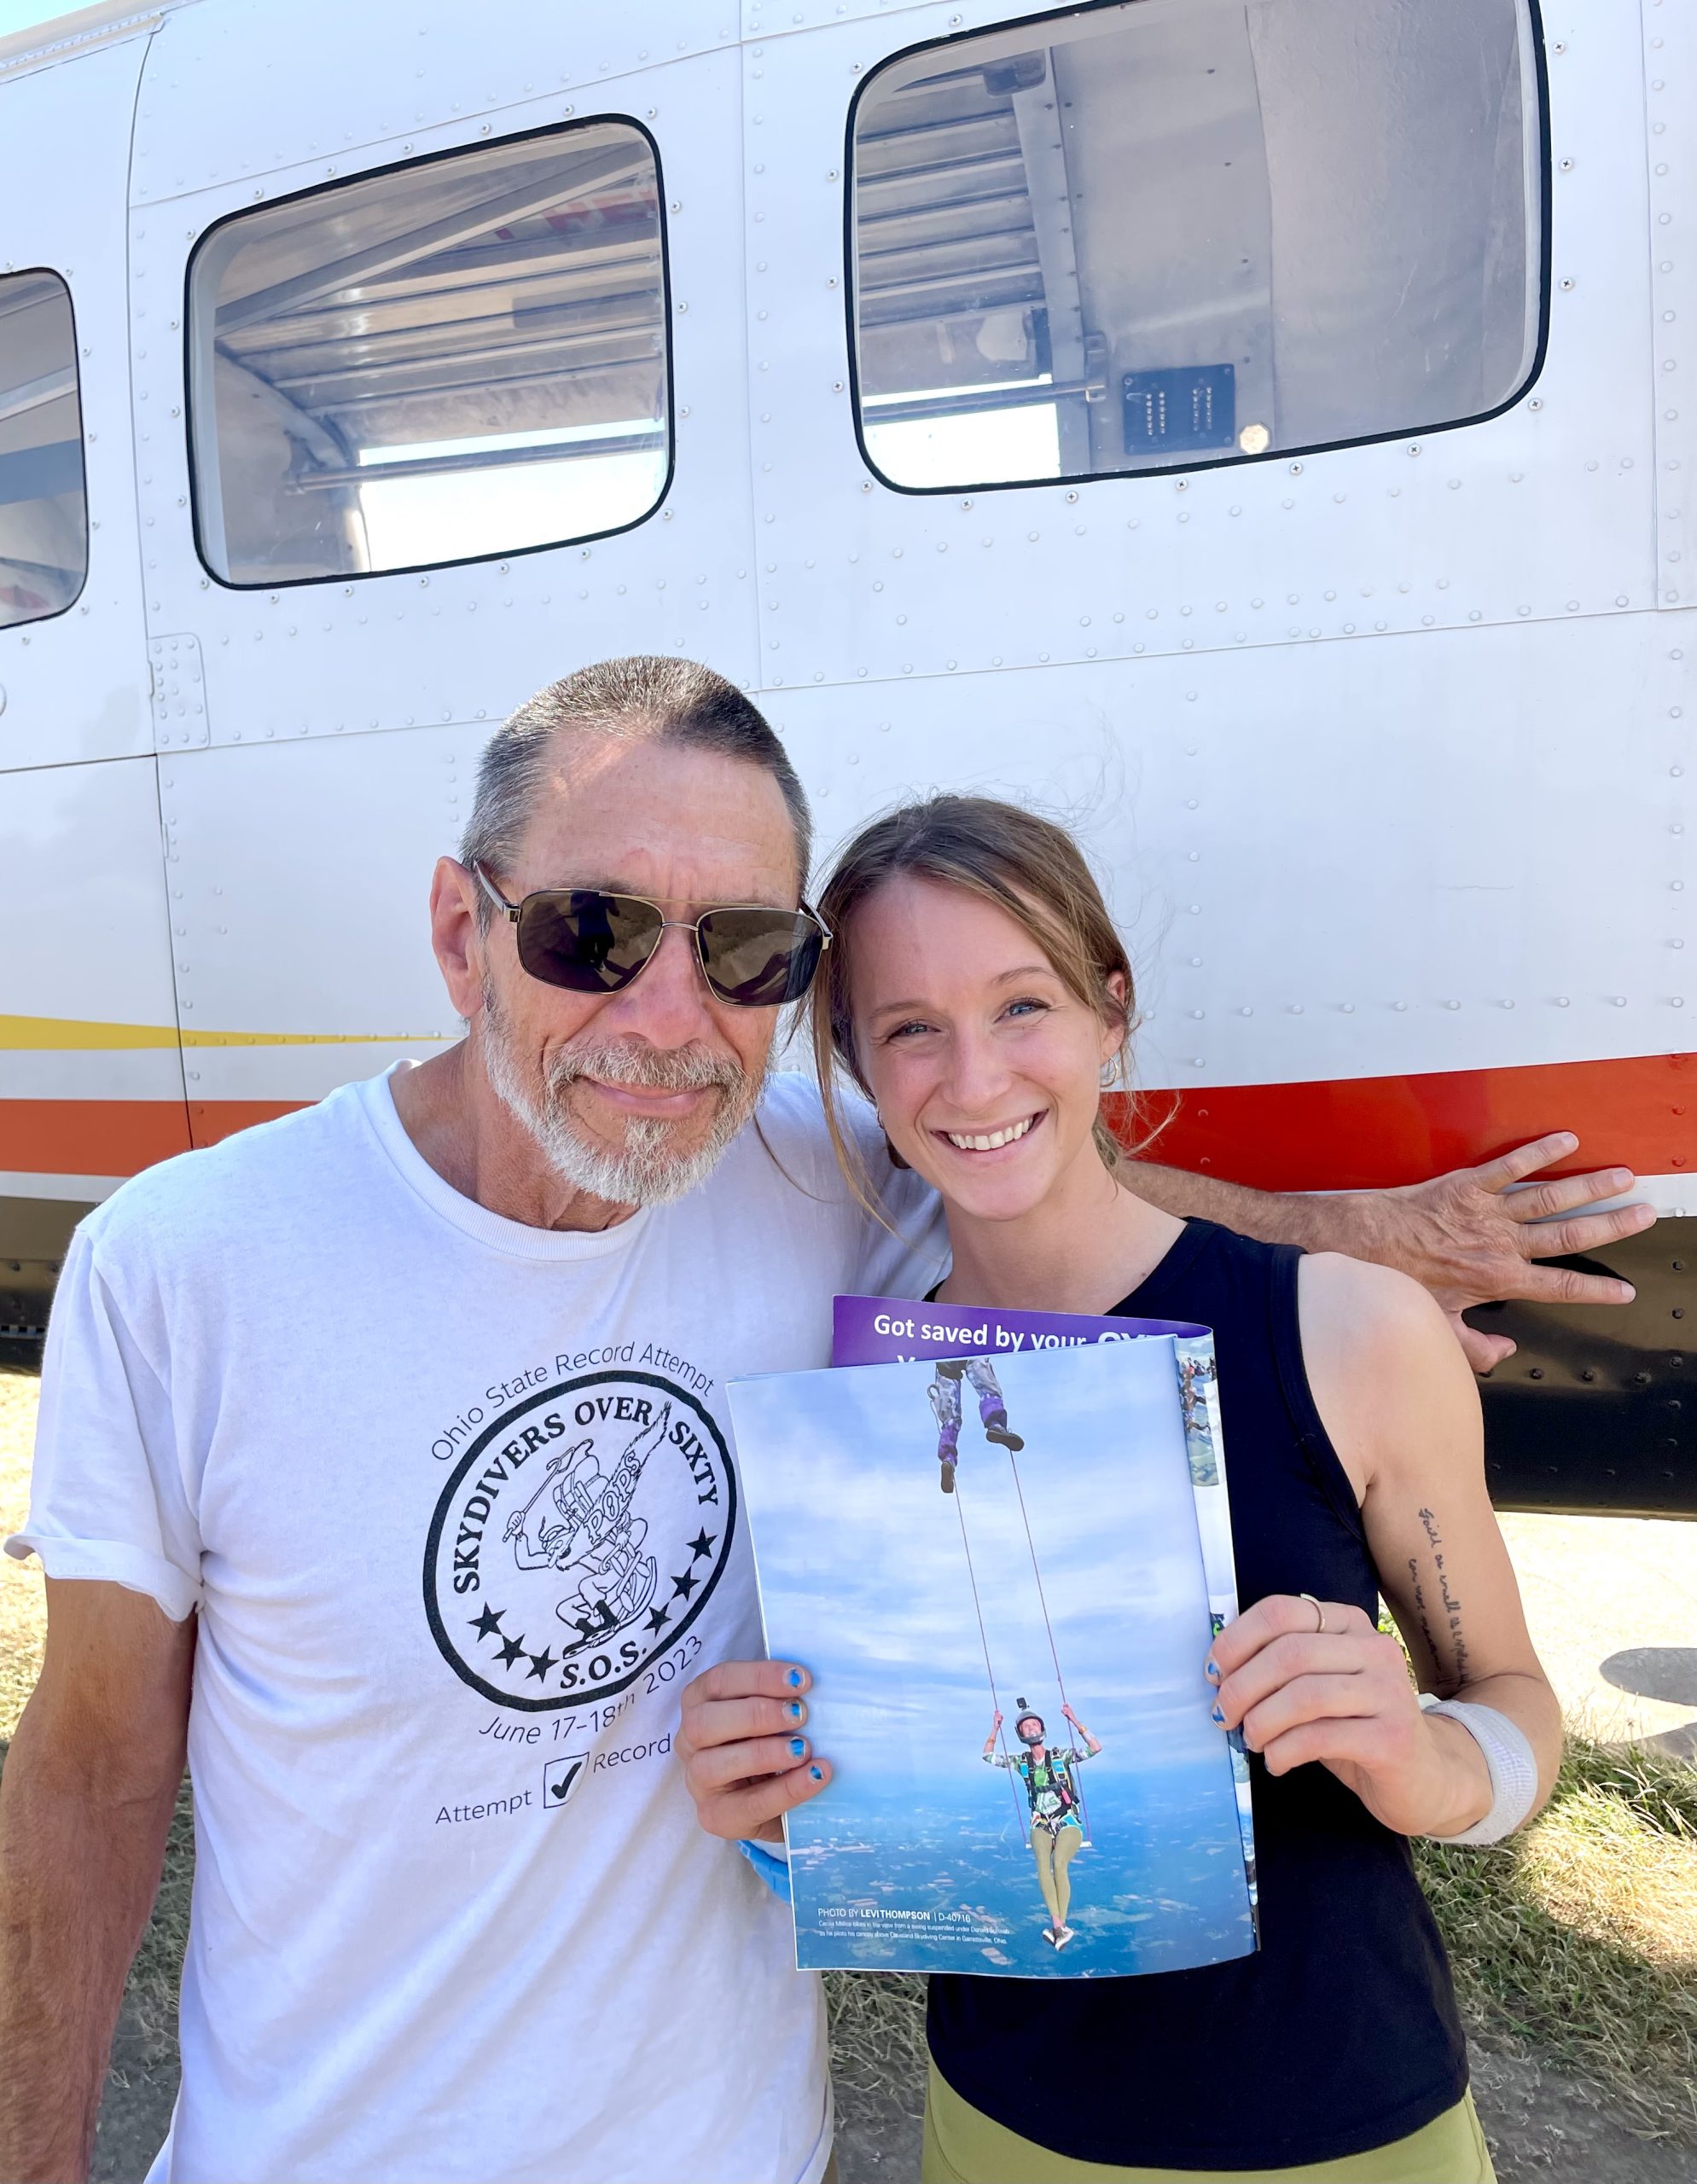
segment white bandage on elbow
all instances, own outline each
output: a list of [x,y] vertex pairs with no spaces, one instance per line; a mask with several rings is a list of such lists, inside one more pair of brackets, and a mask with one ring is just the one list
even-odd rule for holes
[[1457,1846],[1491,1844],[1514,1833],[1531,1813],[1537,1793],[1537,1765],[1531,1744],[1520,1728],[1497,1710],[1475,1702],[1437,1699],[1421,1693],[1421,1705],[1425,1712],[1442,1715],[1458,1722],[1472,1737],[1485,1757],[1491,1783],[1492,1803],[1480,1821],[1461,1833],[1429,1838]]

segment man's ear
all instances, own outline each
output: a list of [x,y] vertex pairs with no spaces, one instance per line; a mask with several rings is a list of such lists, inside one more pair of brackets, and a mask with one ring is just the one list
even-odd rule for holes
[[456,1014],[469,1022],[481,1011],[485,963],[484,938],[478,927],[478,889],[475,877],[451,857],[438,859],[430,891],[430,920],[433,947]]

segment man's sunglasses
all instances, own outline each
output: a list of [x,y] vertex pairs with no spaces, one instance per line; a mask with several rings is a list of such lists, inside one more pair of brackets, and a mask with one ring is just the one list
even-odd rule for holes
[[728,906],[708,909],[694,921],[667,921],[660,905],[640,897],[585,888],[537,890],[515,904],[505,899],[479,863],[473,871],[492,901],[514,926],[518,958],[526,973],[543,983],[578,992],[611,994],[629,985],[651,960],[669,926],[693,932],[702,974],[711,991],[721,1002],[740,1007],[773,1007],[799,1000],[807,992],[831,936],[821,920],[805,905],[794,911],[761,906]]

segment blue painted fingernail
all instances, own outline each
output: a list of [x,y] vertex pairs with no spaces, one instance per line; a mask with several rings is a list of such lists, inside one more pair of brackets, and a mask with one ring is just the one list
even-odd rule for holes
[[791,1739],[789,1747],[793,1755],[799,1758],[805,1756],[806,1749],[805,1740],[799,1737]]
[[1217,1703],[1211,1708],[1211,1717],[1218,1723],[1223,1725],[1225,1718],[1222,1710]]
[[805,1710],[799,1701],[792,1701],[787,1703],[786,1710],[788,1718],[798,1722],[803,1718]]
[[800,1670],[793,1668],[787,1671],[787,1682],[792,1688],[800,1688],[803,1680]]
[[817,1764],[811,1767],[809,1770],[811,1778],[816,1781],[822,1781],[822,1771]]
[[1218,1664],[1212,1658],[1206,1663],[1205,1674],[1211,1682],[1218,1684],[1221,1679]]

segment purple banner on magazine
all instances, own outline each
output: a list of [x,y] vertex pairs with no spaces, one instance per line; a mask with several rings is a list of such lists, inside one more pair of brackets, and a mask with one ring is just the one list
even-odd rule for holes
[[1203,1338],[1211,1331],[1198,1323],[962,1306],[840,1294],[834,1298],[833,1366],[842,1367],[912,1360],[1054,1350],[1154,1337]]

